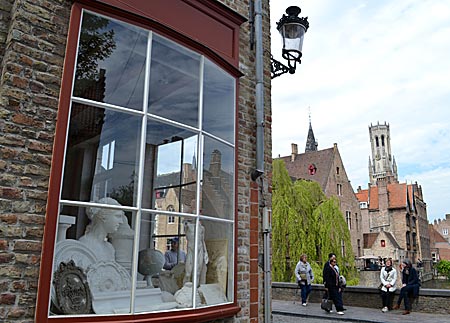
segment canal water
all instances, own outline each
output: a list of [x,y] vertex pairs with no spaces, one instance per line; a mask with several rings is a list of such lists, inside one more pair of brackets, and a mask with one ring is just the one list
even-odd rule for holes
[[422,282],[422,284],[421,288],[438,289],[446,289],[450,290],[450,280],[446,279],[433,279],[435,280],[431,280],[424,282]]

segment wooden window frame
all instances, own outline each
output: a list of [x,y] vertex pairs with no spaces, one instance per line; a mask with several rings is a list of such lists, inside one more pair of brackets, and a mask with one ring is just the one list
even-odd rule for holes
[[[63,75],[61,86],[53,153],[47,205],[46,223],[42,248],[42,255],[37,296],[35,320],[39,322],[65,322],[87,323],[92,322],[119,322],[123,323],[140,322],[204,322],[233,316],[240,311],[237,300],[237,225],[235,225],[234,282],[234,292],[233,303],[194,309],[142,314],[83,316],[61,316],[49,317],[48,313],[50,297],[51,271],[53,264],[53,255],[56,236],[63,162],[70,103],[78,42],[78,32],[80,28],[82,10],[85,9],[152,30],[186,47],[194,50],[209,58],[236,79],[236,110],[235,121],[237,125],[239,87],[239,77],[243,75],[239,70],[239,36],[240,26],[246,19],[219,2],[210,0],[161,0],[143,1],[131,0],[126,3],[116,0],[92,1],[80,0],[74,2],[72,6]],[[198,26],[191,26],[185,30],[179,29],[180,13],[190,23],[197,21],[210,21],[211,26],[217,26],[219,33],[227,33],[229,41],[228,48],[218,47],[217,42],[224,42],[218,37],[214,37],[214,31],[208,30],[213,37],[200,38],[206,34],[195,35]],[[236,170],[238,157],[237,150],[237,126],[235,126],[235,168]],[[237,192],[237,172],[235,172],[235,192]],[[235,193],[234,204],[237,210],[237,194]],[[169,1],[174,6],[168,6]],[[135,5],[126,7],[131,3]],[[164,15],[170,12],[170,16]]]

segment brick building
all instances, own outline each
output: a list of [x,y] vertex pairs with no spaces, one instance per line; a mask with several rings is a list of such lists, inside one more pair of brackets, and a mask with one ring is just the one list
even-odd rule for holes
[[441,260],[450,260],[450,242],[446,239],[435,229],[433,224],[429,224],[430,246],[432,259],[433,263],[439,262]]
[[[127,0],[5,0],[0,2],[0,216],[0,320],[7,322],[178,322],[197,321],[260,322],[270,306],[270,279],[258,265],[258,256],[270,252],[263,242],[261,198],[270,207],[270,176],[263,176],[252,182],[250,175],[256,166],[257,153],[256,70],[253,17],[249,17],[250,0],[155,0],[149,1]],[[205,283],[194,274],[184,294],[188,304],[175,310],[177,299],[159,288],[144,286],[139,252],[152,249],[156,218],[175,218],[175,224],[185,220],[196,229],[191,241],[194,273],[199,272],[203,241],[221,252],[223,289],[214,280]],[[264,118],[263,164],[267,175],[271,172],[270,73],[264,72],[262,87]],[[121,268],[109,243],[117,226],[124,226],[131,243],[121,255],[129,257],[130,269]],[[261,25],[264,71],[270,70],[269,0],[255,1],[261,5]],[[181,176],[166,186],[161,179],[170,173],[183,174],[182,167],[192,155],[196,155],[194,180],[186,183]],[[178,193],[174,201],[191,201],[183,209],[155,203],[163,189]],[[214,194],[204,190],[203,184],[214,186]],[[205,298],[196,298],[201,289]],[[185,240],[184,232],[176,232]]]
[[450,243],[450,214],[446,214],[445,217],[445,219],[435,219],[432,225],[436,231]]
[[[369,167],[370,187],[365,190],[359,187],[356,194],[359,201],[363,220],[364,239],[365,243],[364,247],[366,254],[370,254],[384,258],[390,257],[399,262],[406,257],[414,262],[419,259],[426,260],[431,259],[430,246],[430,239],[428,231],[428,223],[426,205],[424,201],[421,186],[417,184],[398,183],[397,167],[391,151],[389,124],[373,125],[369,127],[372,155],[369,159]],[[376,238],[380,243],[373,244]]]
[[304,153],[299,154],[297,144],[292,144],[292,151],[290,156],[278,157],[284,161],[289,175],[295,179],[311,180],[319,183],[323,191],[327,197],[335,196],[338,200],[341,211],[346,220],[350,232],[353,254],[358,257],[363,255],[362,250],[363,235],[362,226],[362,220],[358,202],[345,170],[338,148],[336,143],[332,148],[317,150],[318,146],[310,123],[307,140]]

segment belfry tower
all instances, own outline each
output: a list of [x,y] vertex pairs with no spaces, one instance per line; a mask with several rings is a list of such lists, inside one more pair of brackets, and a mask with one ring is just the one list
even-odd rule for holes
[[376,185],[378,180],[383,180],[389,183],[398,183],[398,178],[396,162],[391,152],[390,133],[389,124],[383,123],[385,124],[370,125],[369,130],[371,145],[371,151],[372,155],[369,159],[369,169],[370,185]]

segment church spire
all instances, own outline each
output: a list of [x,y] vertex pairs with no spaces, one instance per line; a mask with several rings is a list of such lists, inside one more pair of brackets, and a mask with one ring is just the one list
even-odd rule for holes
[[311,112],[309,112],[309,129],[306,143],[305,152],[316,151],[317,151],[318,144],[316,140],[315,139],[312,127],[311,120]]

